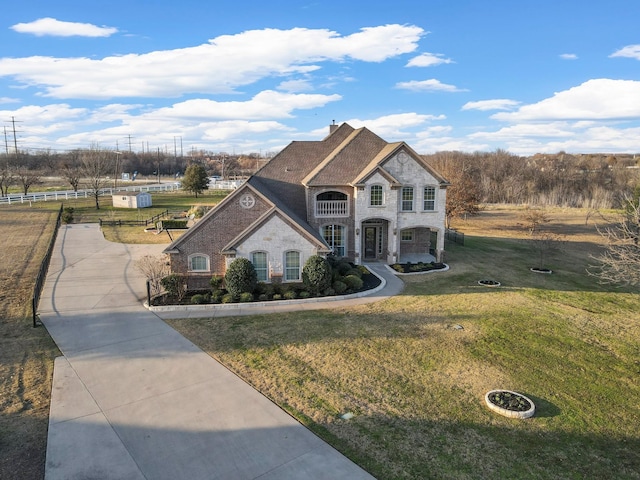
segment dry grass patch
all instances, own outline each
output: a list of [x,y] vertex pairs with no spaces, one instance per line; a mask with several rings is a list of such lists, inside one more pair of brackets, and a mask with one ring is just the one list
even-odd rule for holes
[[0,253],[0,449],[0,479],[35,479],[44,477],[46,443],[53,362],[58,350],[45,329],[32,327],[30,302],[36,276],[53,231],[57,212],[33,210],[24,208],[0,209],[0,225],[4,245]]
[[[588,243],[585,236],[575,242],[573,250],[554,259],[554,275],[543,276],[528,272],[530,251],[520,239],[468,236],[466,246],[449,246],[450,272],[409,277],[403,294],[383,302],[340,310],[232,318],[174,320],[173,326],[379,478],[409,479],[442,478],[640,478],[640,436],[637,430],[640,407],[639,365],[640,349],[639,294],[601,287],[583,271],[589,260],[581,246]],[[496,387],[520,391],[536,402],[537,414],[531,420],[519,421],[495,415],[483,405],[483,394]],[[495,278],[506,287],[491,289],[477,285],[479,278]],[[349,421],[339,418],[346,411],[355,414]]]

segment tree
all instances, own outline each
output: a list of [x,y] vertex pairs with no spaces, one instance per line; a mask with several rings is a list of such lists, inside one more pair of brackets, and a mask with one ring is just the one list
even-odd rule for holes
[[91,192],[95,200],[96,210],[100,210],[99,198],[102,192],[109,182],[107,176],[112,170],[114,160],[110,151],[101,149],[96,146],[92,146],[89,150],[85,150],[80,153],[81,171],[82,175],[85,179],[86,185]]
[[545,267],[545,262],[547,258],[561,250],[563,245],[563,237],[557,234],[547,231],[536,230],[528,240],[538,260],[537,270],[542,271],[547,270]]
[[324,258],[318,255],[313,255],[308,259],[303,268],[302,275],[303,282],[309,292],[316,295],[330,287],[332,282],[332,268],[328,261]]
[[74,192],[77,192],[79,187],[81,176],[81,163],[79,159],[80,156],[78,151],[74,151],[69,153],[65,159],[62,164],[62,169],[61,176],[69,183],[72,188]]
[[207,189],[209,181],[205,168],[201,165],[195,164],[190,164],[186,170],[182,182],[182,188],[187,191],[193,193],[197,199],[198,194]]
[[162,285],[162,280],[170,274],[169,262],[166,256],[157,256],[145,255],[135,261],[135,266],[137,270],[144,274],[149,283],[151,296],[155,296],[161,293],[163,284]]
[[257,275],[254,266],[248,258],[240,257],[232,261],[229,266],[225,275],[225,285],[228,292],[234,297],[239,297],[243,292],[251,293],[256,289],[257,283]]
[[627,285],[636,286],[640,285],[640,186],[637,186],[633,195],[626,196],[623,202],[624,208],[619,217],[609,226],[598,231],[605,241],[604,246],[605,250],[600,256],[591,257],[598,261],[598,265],[592,266],[587,270],[590,274],[599,278],[602,283]]
[[542,208],[532,208],[527,206],[524,211],[520,214],[521,226],[528,231],[532,237],[539,230],[541,226],[550,222],[551,220],[546,210]]

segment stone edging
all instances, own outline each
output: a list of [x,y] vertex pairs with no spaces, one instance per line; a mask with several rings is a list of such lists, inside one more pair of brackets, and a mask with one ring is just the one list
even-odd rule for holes
[[434,269],[421,272],[411,272],[407,273],[399,272],[390,267],[390,266],[385,264],[385,267],[392,273],[397,276],[418,275],[449,271],[450,268],[448,264],[444,264],[445,266],[444,268],[438,269]]
[[354,299],[364,297],[378,292],[386,287],[387,280],[369,268],[369,272],[379,278],[381,282],[378,286],[372,289],[347,295],[320,297],[316,297],[304,299],[275,300],[263,302],[246,302],[223,304],[173,305],[149,306],[146,300],[143,304],[146,308],[152,312],[197,311],[222,311],[252,308],[275,307],[282,305],[291,305],[309,303],[327,302]]
[[[533,416],[535,412],[535,405],[533,401],[524,395],[520,393],[502,389],[497,389],[489,391],[485,395],[485,402],[489,409],[501,415],[512,418],[524,419],[529,418]],[[525,411],[512,411],[494,404],[489,400],[489,396],[493,393],[497,392],[507,392],[522,397],[530,403],[531,408]]]

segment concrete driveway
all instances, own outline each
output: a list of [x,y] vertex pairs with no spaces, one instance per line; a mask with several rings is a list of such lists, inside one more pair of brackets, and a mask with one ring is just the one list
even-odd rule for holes
[[46,480],[110,479],[372,479],[370,475],[313,434],[286,413],[179,334],[142,306],[146,281],[134,268],[134,259],[146,254],[158,254],[164,246],[135,246],[111,243],[104,240],[98,225],[83,224],[60,227],[40,306],[40,317],[63,354],[55,363],[46,459]]

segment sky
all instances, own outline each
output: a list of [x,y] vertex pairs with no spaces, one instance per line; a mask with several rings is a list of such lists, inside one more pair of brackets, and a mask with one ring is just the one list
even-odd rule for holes
[[540,153],[640,153],[640,0],[396,0],[392,1],[238,0],[143,0],[29,0],[5,6],[0,17],[0,119],[4,128],[5,148],[12,152],[15,139],[20,150],[61,152],[90,146],[139,152],[161,149],[185,155],[198,150],[233,153],[274,153],[294,140],[320,140],[328,134],[329,124],[347,122],[355,128],[365,126],[389,142],[405,141],[420,154],[454,150],[466,152],[504,150],[520,155]]

